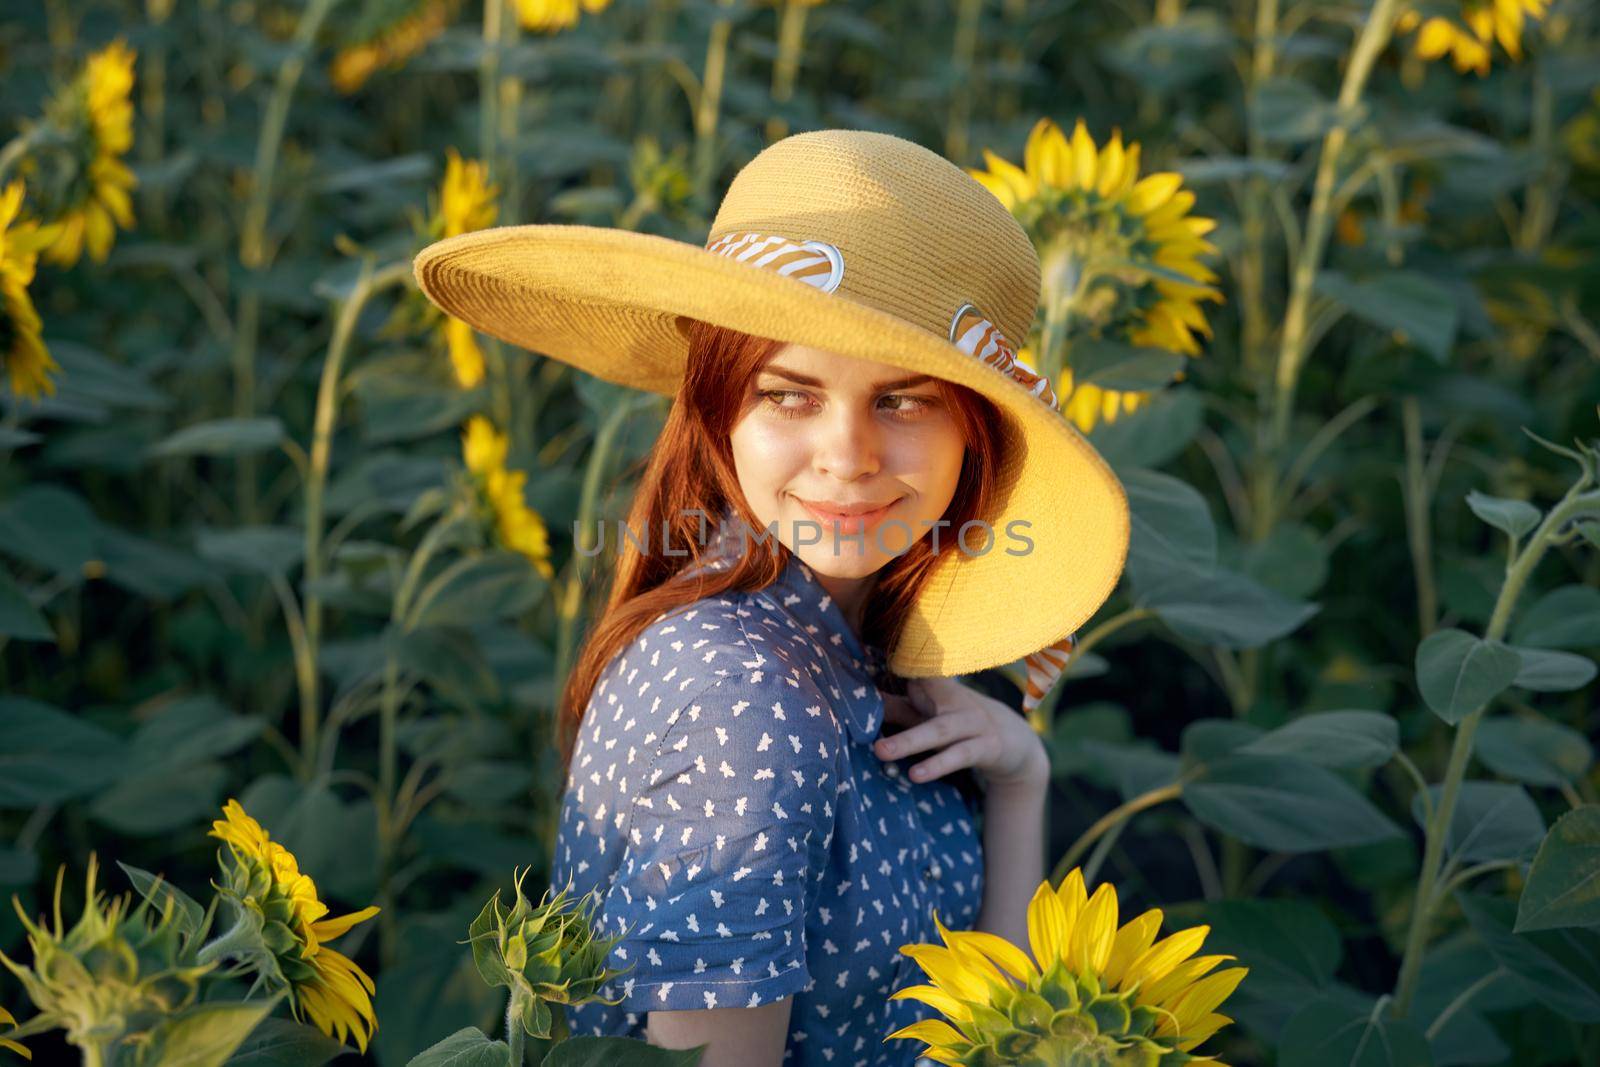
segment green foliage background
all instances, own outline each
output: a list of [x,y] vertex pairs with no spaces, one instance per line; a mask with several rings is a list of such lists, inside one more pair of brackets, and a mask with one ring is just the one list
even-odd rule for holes
[[[57,393],[36,402],[0,397],[0,885],[37,914],[57,867],[99,853],[202,886],[214,859],[204,829],[226,797],[237,796],[339,904],[385,910],[340,944],[378,978],[376,1062],[393,1065],[468,1024],[492,1031],[502,1006],[459,943],[482,900],[520,863],[546,871],[561,768],[550,741],[553,698],[602,582],[573,553],[573,521],[618,516],[666,408],[487,339],[488,379],[462,390],[433,337],[384,334],[450,148],[491,163],[502,192],[498,221],[620,225],[702,244],[721,188],[776,132],[842,125],[894,132],[978,168],[985,147],[1014,162],[1040,116],[1141,142],[1145,171],[1177,169],[1213,219],[1225,304],[1207,309],[1216,336],[1177,380],[1112,365],[1098,382],[1153,393],[1147,404],[1090,432],[1127,485],[1136,525],[1127,574],[1041,718],[1056,758],[1051,854],[1117,884],[1125,915],[1160,904],[1172,925],[1211,924],[1205,951],[1234,953],[1252,972],[1223,1011],[1238,1020],[1207,1047],[1232,1064],[1600,1064],[1600,819],[1592,754],[1600,625],[1600,501],[1592,475],[1600,389],[1600,27],[1594,3],[1558,0],[1483,77],[1415,56],[1411,36],[1372,29],[1397,3],[1052,0],[833,2],[810,8],[799,45],[780,46],[781,7],[713,0],[620,0],[553,35],[462,3],[423,52],[346,95],[329,82],[332,57],[425,5],[399,0],[49,2],[11,5],[0,25],[0,138],[8,138],[90,51],[121,34],[138,53],[134,149],[137,222],[104,262],[41,270],[32,290],[59,373]],[[464,420],[492,415],[551,535],[553,580],[448,521]],[[773,88],[786,54],[798,60],[792,95]],[[3,911],[0,947],[17,948],[21,926]],[[1014,698],[1014,669],[978,681]],[[17,989],[0,978],[0,1003],[27,1017]]]

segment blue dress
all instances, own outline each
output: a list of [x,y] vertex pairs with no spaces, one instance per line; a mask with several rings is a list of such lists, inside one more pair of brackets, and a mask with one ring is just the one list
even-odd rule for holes
[[603,935],[625,934],[607,962],[628,972],[601,990],[616,1006],[593,1003],[567,1009],[572,1033],[644,1037],[647,1011],[753,1006],[794,995],[784,1065],[851,1067],[908,1067],[917,1061],[918,1040],[883,1038],[901,1026],[938,1014],[917,1000],[888,1001],[889,993],[927,980],[915,962],[897,951],[902,944],[939,941],[933,914],[953,929],[972,929],[982,898],[982,854],[973,811],[962,791],[945,779],[915,784],[904,772],[928,753],[886,762],[871,751],[883,719],[884,654],[861,643],[808,566],[785,549],[786,565],[777,582],[763,590],[704,598],[659,617],[604,670],[587,705],[566,781],[553,871],[553,882],[598,897],[596,928]]

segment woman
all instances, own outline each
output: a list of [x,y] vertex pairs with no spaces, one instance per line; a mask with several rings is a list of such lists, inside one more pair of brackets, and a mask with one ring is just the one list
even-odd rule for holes
[[479,329],[591,371],[676,398],[636,494],[606,608],[591,630],[558,709],[568,773],[552,880],[597,895],[602,933],[620,936],[609,963],[627,971],[605,991],[612,1001],[571,1010],[573,1032],[632,1035],[674,1049],[707,1045],[702,1065],[912,1064],[917,1044],[885,1038],[931,1012],[917,1001],[889,997],[920,977],[898,946],[936,939],[938,920],[1026,943],[1026,902],[1043,876],[1042,826],[1048,764],[1038,737],[1016,710],[952,678],[1028,657],[1030,705],[1051,683],[1076,630],[1110,594],[1126,557],[1129,511],[1117,478],[1059,412],[1048,383],[1018,361],[1007,337],[1027,336],[1038,300],[1038,259],[1021,228],[988,191],[938,155],[895,136],[831,129],[787,137],[758,154],[731,183],[705,247],[590,227],[508,226],[439,242],[417,257],[418,278],[431,300]]

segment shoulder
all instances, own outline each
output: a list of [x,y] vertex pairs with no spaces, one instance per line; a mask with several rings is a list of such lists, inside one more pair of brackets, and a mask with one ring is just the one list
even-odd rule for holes
[[810,749],[821,743],[832,749],[842,728],[834,713],[821,646],[806,634],[804,649],[797,642],[798,629],[762,592],[732,592],[691,602],[659,616],[618,653],[591,696],[597,732],[606,732],[608,723],[648,722],[648,738],[663,744],[700,731],[736,736],[752,733],[758,740],[765,724],[774,724]]

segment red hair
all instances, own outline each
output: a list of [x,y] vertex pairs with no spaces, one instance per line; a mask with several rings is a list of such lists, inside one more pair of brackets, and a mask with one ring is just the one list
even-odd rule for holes
[[[732,459],[731,433],[747,410],[749,383],[785,343],[688,319],[690,341],[685,373],[665,424],[648,458],[626,523],[645,548],[626,537],[617,538],[614,578],[605,606],[589,631],[563,689],[557,711],[557,734],[564,765],[570,761],[579,726],[594,686],[611,661],[657,618],[681,606],[733,590],[754,591],[772,584],[782,572],[789,550],[742,552],[726,570],[704,571],[691,582],[672,582],[678,572],[699,562],[710,545],[701,543],[702,521],[710,531],[727,507],[754,532],[763,527],[745,501]],[[965,386],[941,380],[937,386],[967,445],[955,493],[943,517],[957,530],[967,521],[985,518],[1000,468],[1002,433],[999,411],[991,401]],[[863,639],[887,651],[893,649],[908,612],[936,560],[929,537],[923,535],[910,549],[884,566],[862,618]],[[956,538],[941,538],[940,553],[958,550]]]

